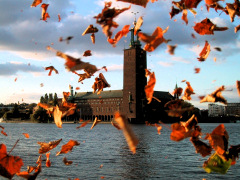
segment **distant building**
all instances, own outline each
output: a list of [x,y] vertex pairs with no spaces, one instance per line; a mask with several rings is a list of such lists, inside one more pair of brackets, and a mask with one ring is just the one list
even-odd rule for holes
[[[134,28],[131,29],[131,34],[130,49],[124,49],[124,57],[123,90],[114,90],[106,91],[105,89],[98,95],[91,92],[81,92],[74,95],[72,86],[71,95],[68,100],[72,102],[77,103],[77,113],[81,119],[88,120],[86,119],[94,120],[95,117],[97,117],[103,121],[110,121],[113,119],[115,111],[119,111],[125,115],[131,123],[143,123],[147,120],[153,119],[158,120],[163,119],[167,116],[163,108],[164,104],[174,98],[169,92],[157,91],[154,92],[154,98],[150,104],[147,103],[146,97],[144,89],[147,83],[147,79],[145,75],[145,69],[147,69],[146,51],[143,50],[137,36],[136,41],[134,38]],[[161,103],[158,101],[159,99]]]
[[224,116],[225,114],[225,109],[223,105],[222,105],[211,103],[212,104],[208,104],[208,116],[211,117]]
[[227,103],[227,106],[225,106],[225,112],[227,116],[236,116],[240,117],[240,103]]

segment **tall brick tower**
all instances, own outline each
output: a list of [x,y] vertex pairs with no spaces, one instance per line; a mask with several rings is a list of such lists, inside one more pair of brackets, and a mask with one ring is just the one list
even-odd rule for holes
[[[147,79],[145,76],[145,69],[147,68],[146,55],[146,51],[144,51],[141,47],[140,41],[138,39],[138,35],[134,36],[134,28],[136,24],[136,21],[134,21],[134,27],[130,30],[131,32],[131,38],[130,45],[129,49],[124,49],[124,63],[123,86],[123,112],[127,117],[131,123],[143,123],[145,120],[145,116],[146,116],[145,112],[146,98],[144,88],[145,87],[147,83]],[[135,39],[136,36],[136,41]]]

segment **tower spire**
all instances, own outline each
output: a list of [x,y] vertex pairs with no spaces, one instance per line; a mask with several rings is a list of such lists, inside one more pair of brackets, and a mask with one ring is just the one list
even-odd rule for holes
[[136,20],[136,14],[140,12],[131,12],[135,15],[134,20],[133,24],[134,26],[134,27],[130,29],[131,33],[131,38],[129,46],[132,47],[141,46],[138,35],[138,32],[141,30],[137,30],[136,39],[135,41],[135,37],[134,32],[137,21]]

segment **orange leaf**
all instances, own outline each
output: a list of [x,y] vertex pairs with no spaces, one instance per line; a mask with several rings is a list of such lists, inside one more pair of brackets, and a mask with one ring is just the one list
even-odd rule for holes
[[125,117],[118,112],[116,112],[115,115],[115,120],[118,124],[119,126],[122,130],[128,145],[130,150],[131,150],[134,155],[136,152],[136,147],[139,141],[138,140],[131,128],[127,121],[126,117]]
[[54,71],[57,75],[58,73],[58,72],[53,66],[52,66],[45,67],[45,70],[50,70],[48,76],[51,76],[52,71]]
[[206,42],[205,40],[205,45],[200,54],[199,53],[200,58],[199,56],[198,61],[205,61],[208,56],[210,52],[210,45],[207,40]]
[[63,139],[61,139],[54,141],[50,141],[49,143],[43,142],[36,142],[41,146],[39,150],[39,154],[43,154],[51,150],[57,146],[62,140]]
[[31,6],[31,7],[35,7],[43,2],[41,1],[43,0],[34,0]]
[[49,152],[47,153],[46,154],[46,167],[50,167],[51,165],[50,156],[50,152]]
[[91,120],[88,120],[84,122],[79,126],[75,128],[78,129],[86,126]]
[[237,80],[236,83],[236,87],[239,95],[240,97],[240,81]]
[[190,84],[190,82],[186,82],[187,86],[184,91],[184,94],[182,98],[184,100],[191,100],[192,99],[191,96],[193,94],[195,94],[193,89]]
[[0,175],[7,178],[12,179],[12,178],[16,173],[20,172],[21,167],[24,165],[22,159],[20,157],[16,156],[14,156],[8,155],[7,150],[7,148],[5,144],[0,144]]
[[149,79],[147,85],[145,87],[145,91],[146,97],[148,101],[148,104],[150,104],[152,100],[154,91],[154,89],[156,82],[155,74],[153,71],[152,74],[149,70],[145,69],[146,76],[149,76]]
[[27,133],[21,133],[27,138],[29,138],[29,134]]
[[80,145],[80,143],[74,140],[68,140],[70,141],[66,144],[62,146],[61,151],[57,152],[56,156],[57,156],[63,153],[69,153],[67,152],[72,151],[73,147],[76,146]]

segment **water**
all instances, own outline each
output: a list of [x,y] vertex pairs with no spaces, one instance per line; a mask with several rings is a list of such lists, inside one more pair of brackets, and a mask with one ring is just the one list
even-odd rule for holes
[[[64,124],[62,129],[57,128],[55,124],[41,124],[19,123],[0,123],[5,127],[4,131],[9,135],[7,137],[0,134],[0,143],[4,143],[7,147],[8,152],[19,138],[20,140],[11,155],[19,156],[23,159],[24,165],[20,171],[26,171],[28,166],[36,166],[36,162],[39,156],[38,151],[40,146],[37,143],[38,141],[43,142],[53,141],[62,138],[61,142],[55,149],[51,150],[50,158],[52,165],[48,169],[45,165],[45,160],[42,164],[43,168],[37,179],[42,180],[64,180],[78,178],[82,180],[89,179],[114,179],[118,180],[127,179],[183,179],[219,179],[240,179],[240,163],[238,160],[235,166],[231,166],[226,175],[214,173],[208,174],[201,168],[203,163],[209,156],[203,158],[200,154],[196,154],[193,146],[188,139],[178,142],[170,141],[170,130],[164,126],[159,136],[155,127],[143,125],[132,125],[133,130],[139,139],[136,154],[132,154],[129,149],[122,132],[118,130],[110,124],[99,124],[90,130],[91,124],[79,129],[75,129],[79,124]],[[240,144],[240,123],[224,124],[229,135],[229,144],[235,145]],[[81,144],[73,148],[72,152],[56,156],[57,151],[60,151],[62,145],[68,142],[70,139],[77,140]],[[219,124],[199,124],[203,132],[210,132]],[[62,162],[63,156],[69,160],[73,161],[73,165],[67,166]],[[31,137],[27,139],[21,133],[28,133]],[[15,175],[13,178],[14,180],[23,179]],[[42,159],[46,159],[45,154]],[[1,175],[0,179],[4,179]]]

